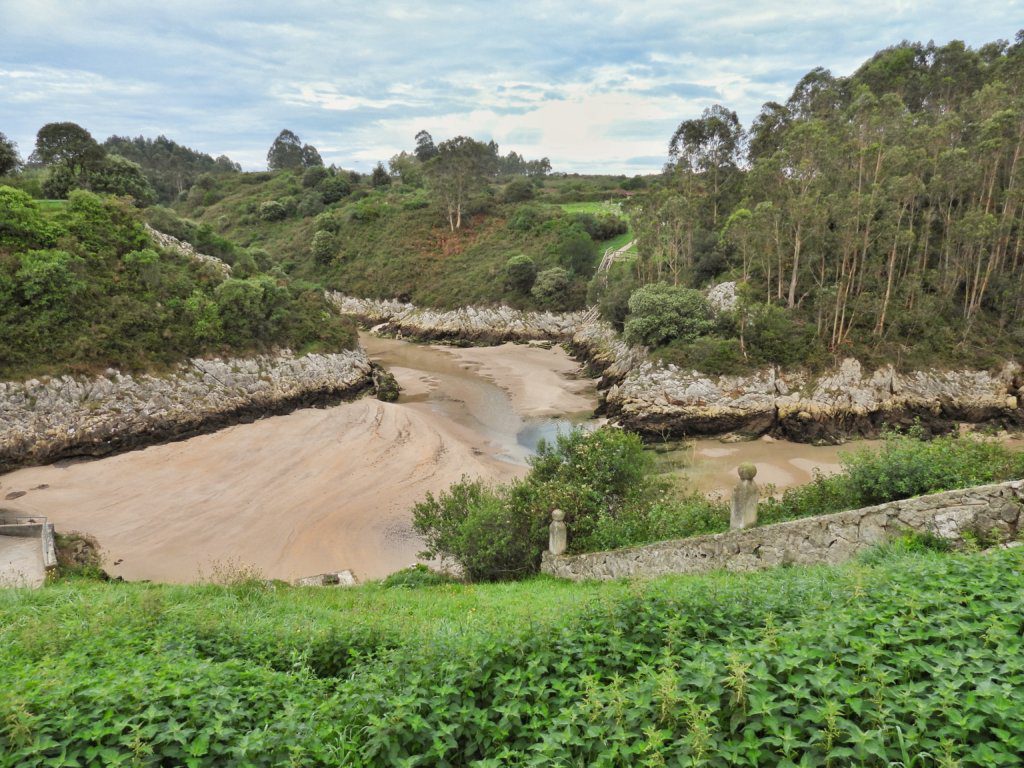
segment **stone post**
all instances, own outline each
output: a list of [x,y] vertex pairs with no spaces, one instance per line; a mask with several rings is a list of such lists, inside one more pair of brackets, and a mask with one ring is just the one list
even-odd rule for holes
[[732,494],[730,528],[734,530],[750,527],[756,525],[759,490],[753,479],[758,471],[752,463],[744,463],[739,466],[737,471],[741,481],[735,486]]
[[567,548],[567,529],[564,520],[565,515],[563,511],[555,508],[552,512],[552,521],[549,527],[549,552],[553,555],[560,555],[564,554]]

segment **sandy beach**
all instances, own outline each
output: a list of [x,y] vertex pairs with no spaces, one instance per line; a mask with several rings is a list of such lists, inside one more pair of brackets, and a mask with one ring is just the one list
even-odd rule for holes
[[[106,458],[24,469],[0,477],[0,504],[7,508],[48,516],[60,531],[83,531],[94,535],[103,547],[109,572],[132,579],[190,583],[211,572],[216,565],[255,566],[264,576],[289,580],[330,570],[351,569],[360,580],[379,577],[414,563],[422,545],[411,529],[411,507],[429,491],[437,493],[465,475],[501,482],[525,473],[524,452],[515,451],[515,432],[522,427],[516,404],[527,414],[564,413],[594,408],[593,383],[565,378],[579,367],[562,351],[511,345],[488,349],[453,350],[424,347],[381,339],[367,341],[371,354],[411,357],[410,365],[391,368],[405,391],[401,402],[389,405],[370,398],[326,409],[306,409],[182,441]],[[25,495],[4,502],[4,495],[23,490]]]

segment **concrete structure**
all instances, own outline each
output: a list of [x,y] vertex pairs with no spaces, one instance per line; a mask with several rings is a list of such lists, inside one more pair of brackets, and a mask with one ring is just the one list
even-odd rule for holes
[[57,563],[53,526],[43,517],[18,515],[0,510],[0,587],[39,587],[45,583],[47,571],[56,567]]
[[564,520],[565,515],[563,511],[555,508],[552,512],[552,521],[549,527],[549,547],[548,552],[553,555],[560,555],[564,554],[567,548],[567,529]]
[[757,472],[756,466],[750,463],[744,463],[737,468],[740,481],[734,488],[731,501],[731,508],[730,529],[735,530],[754,527],[757,521],[757,511],[759,496],[759,488],[753,480]]
[[837,564],[852,558],[856,553],[909,531],[932,534],[948,540],[958,547],[970,536],[1007,541],[1017,539],[1024,524],[1024,481],[1020,480],[934,494],[855,510],[718,534],[603,552],[556,556],[545,552],[541,568],[544,573],[573,580],[648,577],[677,573],[697,573],[717,570],[748,571],[786,564]]

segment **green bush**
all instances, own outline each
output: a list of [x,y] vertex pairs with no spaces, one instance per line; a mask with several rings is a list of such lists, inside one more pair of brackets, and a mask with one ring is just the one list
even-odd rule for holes
[[476,481],[464,480],[437,496],[430,495],[413,509],[414,528],[427,540],[427,556],[442,556],[456,561],[471,581],[521,578],[536,572],[546,545],[552,508],[564,511],[571,551],[576,552],[613,548],[721,530],[728,525],[724,506],[697,496],[675,497],[654,477],[652,460],[637,436],[617,429],[605,428],[590,432],[578,430],[558,437],[554,444],[541,443],[525,480],[493,488]]
[[842,472],[828,477],[816,473],[813,482],[786,490],[781,499],[768,499],[760,506],[759,521],[764,524],[802,517],[825,514],[954,489],[1024,477],[1024,454],[1011,452],[1005,445],[989,439],[970,436],[944,436],[922,441],[919,431],[906,435],[888,434],[880,450],[862,449],[840,456]]
[[417,564],[391,574],[382,581],[382,586],[386,588],[415,589],[453,583],[457,581],[448,574],[433,570],[422,564]]
[[691,369],[702,373],[716,375],[732,375],[739,374],[749,369],[750,364],[743,356],[738,339],[708,336],[698,338],[688,343],[676,340],[656,350],[655,357],[666,363],[670,363],[684,369]]
[[287,218],[287,210],[284,204],[276,200],[272,200],[261,203],[258,210],[258,214],[261,219],[265,221],[279,221]]
[[308,189],[316,187],[331,176],[330,171],[321,165],[308,167],[303,173],[302,178],[302,186]]
[[531,294],[542,307],[553,310],[561,310],[565,308],[568,300],[568,293],[570,285],[570,275],[566,270],[560,267],[555,267],[539,273],[531,289]]
[[336,245],[334,237],[331,232],[322,230],[316,232],[313,237],[311,244],[311,250],[317,262],[324,264],[328,263],[333,257],[336,251]]
[[528,256],[521,254],[510,258],[505,265],[506,284],[508,288],[523,294],[529,294],[537,278],[537,269],[534,260]]
[[693,342],[696,338],[709,332],[713,326],[708,305],[702,294],[697,290],[661,283],[652,283],[639,288],[631,295],[628,303],[629,313],[624,324],[624,334],[627,342],[655,347],[661,346],[676,340],[685,343]]
[[523,178],[517,178],[508,183],[503,192],[503,198],[505,202],[510,202],[514,203],[527,201],[533,199],[534,195],[534,188],[532,183],[529,179]]
[[320,182],[317,188],[323,202],[329,205],[337,202],[350,194],[352,189],[350,182],[344,177],[336,174],[335,176],[327,178]]

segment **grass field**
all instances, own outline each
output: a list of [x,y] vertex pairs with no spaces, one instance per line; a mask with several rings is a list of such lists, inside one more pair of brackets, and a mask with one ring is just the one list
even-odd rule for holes
[[981,556],[914,553],[891,547],[840,568],[786,568],[754,574],[718,574],[640,582],[568,584],[541,578],[515,584],[410,588],[299,589],[243,579],[226,586],[184,587],[71,581],[34,591],[0,592],[0,766],[80,765],[297,766],[479,766],[850,765],[987,766],[1014,765],[1024,750],[1024,555],[1019,548]]
[[[583,202],[563,203],[558,206],[567,213],[588,213],[592,214],[609,213],[629,219],[628,215],[623,211],[621,203],[609,201],[601,202]],[[617,250],[633,240],[634,234],[631,227],[626,232],[600,244],[602,252],[609,248]],[[635,252],[635,245],[628,253]]]

